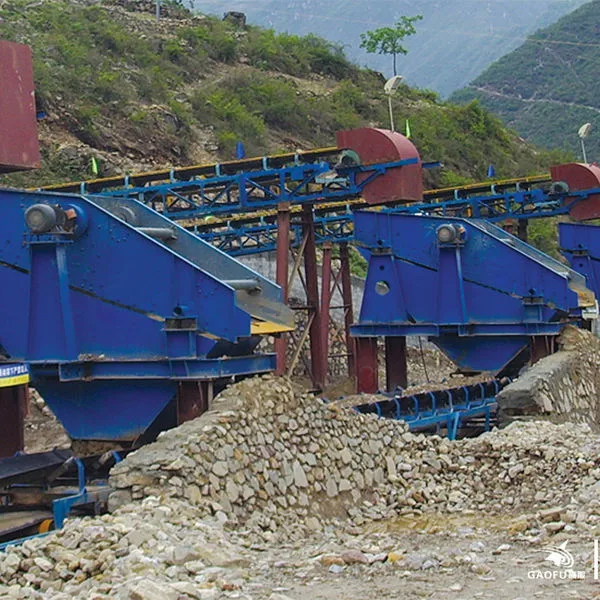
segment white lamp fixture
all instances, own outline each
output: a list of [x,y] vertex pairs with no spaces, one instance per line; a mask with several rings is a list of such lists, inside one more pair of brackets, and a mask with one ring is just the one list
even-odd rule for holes
[[587,159],[584,140],[589,134],[592,127],[591,123],[585,123],[578,131],[578,135],[581,141],[582,150],[583,158],[584,163],[587,164]]
[[393,94],[395,94],[399,86],[403,79],[404,76],[396,75],[391,78],[387,80],[384,87],[384,91],[388,97],[388,103],[390,119],[391,131],[395,132],[393,116],[392,103],[391,99]]

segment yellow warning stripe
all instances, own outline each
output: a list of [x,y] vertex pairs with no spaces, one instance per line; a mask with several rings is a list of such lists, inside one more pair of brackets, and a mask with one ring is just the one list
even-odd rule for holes
[[12,377],[0,378],[0,388],[9,387],[20,385],[28,383],[30,379],[28,374],[23,374],[25,375],[20,375]]

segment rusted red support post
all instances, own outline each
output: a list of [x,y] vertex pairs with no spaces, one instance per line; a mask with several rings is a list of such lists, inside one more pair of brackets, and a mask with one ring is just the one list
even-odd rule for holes
[[0,414],[2,421],[2,434],[0,437],[0,457],[8,457],[13,455],[17,452],[24,450],[24,424],[25,408],[27,401],[27,385],[17,385],[8,387],[0,388]]
[[[286,202],[278,204],[277,221],[277,237],[276,260],[276,283],[282,288],[283,296],[282,300],[286,304],[288,300],[289,254],[290,232],[290,203]],[[286,370],[287,340],[286,334],[282,333],[275,340],[276,366],[276,375],[283,375]]]
[[385,337],[385,344],[386,385],[387,391],[393,391],[398,387],[405,389],[408,383],[407,372],[406,337]]
[[332,244],[329,241],[322,246],[323,255],[322,264],[321,310],[322,340],[322,348],[325,358],[325,373],[327,377],[328,372],[329,336],[330,311],[332,291],[331,287],[332,275]]
[[316,246],[312,206],[302,206],[302,219],[303,233],[307,239],[304,254],[304,260],[308,315],[310,326],[310,342],[312,381],[314,387],[321,390],[325,388],[327,367],[327,354],[323,351],[322,336],[322,318],[319,301],[318,276],[316,254]]
[[378,364],[377,341],[377,337],[360,337],[355,339],[357,375],[357,384],[356,388],[358,393],[376,393],[379,387],[378,380]]
[[353,323],[353,304],[351,275],[348,242],[342,242],[339,247],[342,291],[342,303],[344,307],[344,314],[345,336],[347,352],[348,356],[347,360],[348,366],[348,376],[352,379],[356,376],[355,363],[355,345],[354,340],[350,334],[350,328]]
[[534,364],[541,359],[551,354],[555,351],[555,336],[532,336],[530,343],[530,363]]
[[194,419],[209,410],[212,399],[213,391],[213,381],[183,381],[179,383],[177,398],[177,423],[178,425],[184,422]]
[[528,219],[519,219],[517,227],[517,237],[521,240],[527,243],[528,241]]

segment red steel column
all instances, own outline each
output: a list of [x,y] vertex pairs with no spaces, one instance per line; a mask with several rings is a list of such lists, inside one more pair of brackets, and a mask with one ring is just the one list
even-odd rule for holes
[[310,331],[310,342],[312,381],[314,387],[321,390],[325,388],[327,365],[327,354],[323,352],[322,335],[322,317],[319,302],[318,277],[316,254],[316,247],[312,206],[302,206],[302,222],[303,232],[307,240],[304,253],[304,261],[308,312],[309,322],[312,316]]
[[197,417],[209,410],[212,397],[212,391],[213,385],[211,381],[182,381],[178,383],[177,406],[177,423],[178,425]]
[[385,344],[386,383],[387,391],[392,392],[398,387],[405,389],[408,383],[407,372],[406,337],[385,337]]
[[354,340],[350,334],[350,328],[353,323],[353,303],[348,243],[343,241],[339,246],[342,292],[342,303],[344,307],[344,313],[345,335],[348,358],[348,374],[350,378],[354,378],[356,374],[355,365],[355,345]]
[[[278,204],[277,221],[277,238],[276,261],[276,283],[282,288],[283,296],[282,301],[287,304],[288,298],[289,256],[290,228],[290,203],[286,202]],[[276,366],[276,375],[283,375],[286,370],[287,338],[286,333],[281,333],[275,340]]]
[[24,449],[24,419],[25,407],[27,400],[27,385],[19,385],[8,387],[0,388],[0,414],[2,421],[2,434],[0,437],[0,457],[8,457]]
[[541,359],[551,354],[555,351],[555,340],[554,336],[532,336],[530,339],[530,364],[534,364]]
[[329,339],[330,308],[332,292],[331,288],[332,270],[332,244],[328,242],[323,245],[322,272],[321,303],[322,348],[325,359],[325,374],[327,377],[328,371]]
[[378,364],[377,341],[377,337],[355,337],[356,351],[357,379],[357,393],[376,393],[378,390]]

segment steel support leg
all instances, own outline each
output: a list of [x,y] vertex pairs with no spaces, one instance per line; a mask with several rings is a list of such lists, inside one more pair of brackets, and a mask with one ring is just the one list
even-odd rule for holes
[[213,385],[212,381],[181,381],[179,385],[177,399],[177,423],[179,424],[193,419],[199,416],[208,410],[212,401]]
[[322,260],[322,276],[321,299],[322,339],[322,350],[326,358],[325,363],[325,374],[327,377],[328,371],[329,341],[329,333],[330,311],[332,291],[331,289],[332,271],[332,244],[328,242],[322,246],[323,257]]
[[0,417],[2,424],[2,435],[0,435],[0,457],[8,457],[13,455],[17,452],[24,450],[24,421],[25,407],[27,400],[27,385],[20,385],[4,388],[0,388]]
[[386,385],[388,391],[392,392],[399,387],[403,389],[407,387],[408,382],[407,377],[406,337],[385,337],[385,344]]
[[541,359],[553,353],[555,349],[555,336],[532,336],[530,343],[530,353],[531,351],[530,363],[534,364]]
[[304,259],[308,315],[310,324],[310,341],[312,380],[314,388],[321,390],[325,388],[327,365],[327,356],[324,352],[322,343],[323,333],[322,318],[319,301],[318,276],[316,254],[316,247],[312,206],[303,206],[302,213],[303,232],[306,237],[306,245],[304,253]]
[[348,376],[352,379],[356,376],[355,361],[355,342],[350,333],[350,328],[353,323],[353,302],[348,242],[342,242],[339,249],[341,266],[342,302],[344,309],[344,314],[345,336],[348,359]]
[[[277,232],[276,267],[276,283],[282,288],[283,296],[283,302],[287,304],[288,298],[288,285],[290,228],[290,204],[286,202],[278,205],[277,222],[278,227]],[[284,375],[286,368],[287,342],[288,342],[286,334],[282,333],[275,340],[276,366],[276,375]]]
[[357,393],[376,393],[379,387],[378,380],[378,364],[377,341],[377,337],[360,337],[355,339],[356,347],[357,383]]

